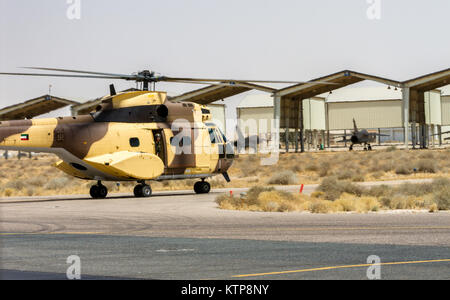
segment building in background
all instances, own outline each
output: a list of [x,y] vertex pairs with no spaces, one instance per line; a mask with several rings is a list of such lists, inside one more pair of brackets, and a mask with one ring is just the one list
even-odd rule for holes
[[212,121],[223,131],[221,132],[226,132],[227,125],[226,120],[226,105],[221,103],[212,103],[207,105],[211,113],[212,119]]
[[[302,100],[303,108],[303,127],[304,131],[303,138],[308,148],[323,145],[330,146],[334,144],[333,136],[342,135],[342,133],[350,133],[353,129],[353,120],[354,118],[359,128],[388,135],[379,139],[377,143],[404,142],[404,134],[402,114],[403,106],[401,89],[389,86],[372,87],[342,88],[308,99]],[[271,124],[274,116],[273,97],[268,94],[246,96],[238,106],[237,111],[238,123],[243,130],[245,136],[256,134],[263,136],[271,132]],[[437,137],[432,135],[449,130],[446,126],[450,125],[450,88],[425,92],[425,114],[427,129],[427,138],[430,144],[435,145],[442,142],[446,135],[442,135],[440,142]],[[289,132],[291,142],[295,148],[294,141],[302,135],[291,128]],[[412,138],[418,135],[419,126],[409,132],[410,140],[419,140]],[[286,138],[285,132],[280,132],[280,140],[283,144]]]

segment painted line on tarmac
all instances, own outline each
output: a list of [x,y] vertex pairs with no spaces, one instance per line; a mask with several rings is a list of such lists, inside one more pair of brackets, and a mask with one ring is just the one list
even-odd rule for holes
[[[355,230],[441,230],[450,229],[450,226],[424,226],[420,227],[416,226],[409,227],[405,226],[400,226],[396,227],[283,227],[280,229],[288,231],[290,230],[293,231],[323,231],[332,230],[336,231]],[[263,230],[267,229],[268,230],[278,230],[281,228],[275,227],[255,227],[255,229]]]
[[274,275],[290,274],[295,273],[299,273],[312,272],[328,270],[344,269],[353,268],[367,267],[374,266],[401,265],[414,264],[433,263],[444,262],[450,262],[450,259],[439,259],[437,260],[432,260],[412,261],[396,262],[392,262],[373,264],[363,264],[349,265],[335,266],[325,267],[306,269],[296,270],[284,271],[272,272],[262,273],[248,274],[236,275],[230,276],[234,278],[254,277]]
[[106,235],[106,233],[102,232],[31,232],[27,233],[0,233],[0,236],[4,236],[23,235]]
[[[449,230],[450,226],[436,226],[410,227],[400,226],[398,227],[293,227],[281,228],[282,230],[289,231],[342,231],[375,230],[391,231],[394,230]],[[100,235],[119,236],[123,236],[123,233],[93,232],[0,232],[0,236],[23,235],[59,235],[57,234],[66,235]],[[277,230],[281,229],[277,227],[255,227],[255,229],[264,231],[266,230],[270,231]],[[137,234],[131,236],[141,236]]]

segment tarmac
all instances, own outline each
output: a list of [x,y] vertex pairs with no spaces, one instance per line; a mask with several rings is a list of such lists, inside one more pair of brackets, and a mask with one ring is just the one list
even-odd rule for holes
[[[382,279],[450,279],[450,212],[430,213],[426,211],[384,211],[369,213],[312,214],[304,212],[275,213],[220,210],[214,200],[217,196],[230,190],[218,189],[206,195],[197,195],[192,191],[155,192],[151,198],[135,198],[128,194],[113,194],[108,199],[94,200],[86,195],[68,196],[0,198],[0,244],[1,256],[0,279],[65,279],[68,266],[67,257],[76,255],[80,257],[82,279],[347,279],[367,279],[367,273],[373,262],[369,257],[377,256]],[[299,186],[287,186],[280,189],[298,191]],[[304,186],[304,193],[310,193],[316,186]],[[246,189],[232,189],[235,194]],[[401,182],[384,183],[397,184]],[[365,183],[371,185],[380,183]]]

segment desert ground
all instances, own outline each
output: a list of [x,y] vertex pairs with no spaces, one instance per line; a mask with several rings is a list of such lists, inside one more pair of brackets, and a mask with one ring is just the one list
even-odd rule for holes
[[[389,148],[385,150],[373,151],[296,153],[280,154],[278,162],[272,165],[261,165],[261,156],[248,154],[239,156],[229,171],[231,182],[227,183],[221,175],[214,177],[210,180],[212,188],[251,187],[260,186],[310,184],[318,184],[331,177],[341,181],[355,182],[380,181],[450,177],[450,149],[428,150],[416,150],[406,151]],[[72,178],[52,166],[59,159],[52,155],[37,155],[30,158],[0,160],[0,197],[87,194],[93,182]],[[154,191],[191,189],[196,180],[151,182]],[[135,182],[105,182],[109,189],[110,193],[118,193],[131,192]]]

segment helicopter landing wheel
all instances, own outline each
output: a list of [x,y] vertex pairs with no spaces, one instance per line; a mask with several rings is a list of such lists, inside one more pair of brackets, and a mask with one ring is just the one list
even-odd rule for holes
[[353,146],[352,144],[349,148],[349,151],[352,151],[353,150]]
[[372,151],[372,148],[370,144],[368,146],[368,151]]
[[210,192],[211,187],[209,183],[205,181],[199,181],[194,184],[194,191],[198,194],[206,194]]
[[134,189],[134,193],[135,197],[150,197],[152,194],[152,190],[150,186],[146,184],[138,184]]
[[102,185],[100,181],[99,181],[97,185],[92,186],[90,189],[90,194],[92,198],[97,199],[103,199],[107,197],[108,191],[106,187],[107,186]]

